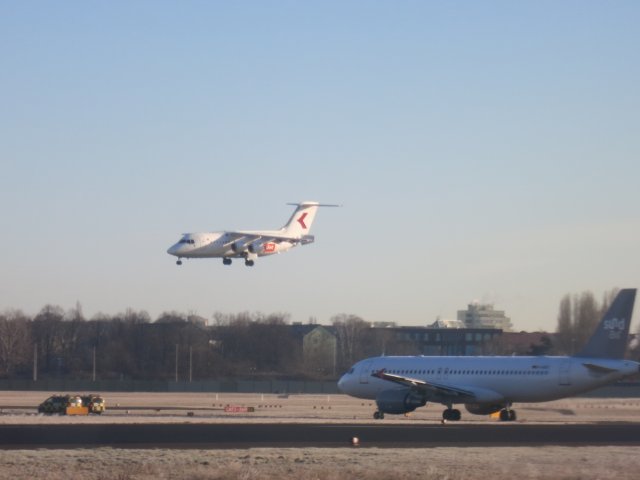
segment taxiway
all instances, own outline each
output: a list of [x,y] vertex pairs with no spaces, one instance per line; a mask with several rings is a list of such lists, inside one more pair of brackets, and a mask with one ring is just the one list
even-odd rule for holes
[[0,425],[0,449],[29,448],[80,448],[106,446],[121,448],[244,448],[287,447],[351,447],[351,438],[357,437],[362,447],[406,448],[410,447],[465,446],[484,446],[615,445],[640,446],[640,423],[566,424],[562,425],[506,424],[431,424],[411,425],[381,424],[332,424],[274,423],[253,424],[239,423],[211,424],[178,424],[174,423],[136,424]]

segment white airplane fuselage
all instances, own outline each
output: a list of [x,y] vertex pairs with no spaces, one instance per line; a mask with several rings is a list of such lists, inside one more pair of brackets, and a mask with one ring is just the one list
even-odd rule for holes
[[464,404],[469,413],[483,415],[499,412],[501,421],[515,421],[517,416],[511,405],[517,402],[543,402],[577,395],[612,383],[640,372],[640,363],[624,359],[635,298],[637,289],[624,289],[619,291],[586,344],[577,355],[570,357],[541,356],[537,357],[493,356],[456,357],[442,356],[409,356],[373,357],[357,362],[337,383],[341,391],[356,398],[375,399],[378,409],[374,414],[375,419],[383,419],[385,414],[406,414],[430,402],[444,404],[447,408],[443,413],[443,421],[461,419],[461,411],[452,407],[456,404]]
[[337,206],[321,204],[317,202],[306,201],[294,204],[296,208],[286,224],[278,230],[260,230],[222,231],[198,233],[186,233],[179,240],[166,251],[171,255],[178,257],[177,264],[182,265],[182,258],[222,258],[225,265],[230,265],[233,258],[244,258],[246,266],[253,266],[256,258],[285,252],[298,245],[306,245],[314,242],[314,237],[309,232],[314,220],[318,208],[322,206]]
[[[233,235],[226,232],[207,232],[205,233],[190,233],[183,236],[180,241],[168,249],[168,253],[175,256],[185,258],[214,258],[221,257],[238,258],[247,257],[247,251],[259,257],[285,252],[292,248],[296,244],[287,241],[273,242],[264,242],[256,241],[255,237],[256,233],[246,232],[253,235],[243,241],[243,237],[239,237],[237,232]],[[270,232],[259,232],[265,234]]]
[[[342,376],[338,383],[340,390],[352,396],[367,399],[376,399],[381,392],[390,389],[389,381],[371,375],[375,372],[382,370],[386,372],[445,386],[449,386],[475,392],[477,403],[488,403],[543,402],[577,395],[601,387],[637,373],[640,367],[639,363],[627,360],[597,359],[570,357],[543,357],[378,357],[366,359],[355,364],[349,372]],[[467,403],[467,400],[453,398],[451,403]],[[397,385],[390,388],[397,390],[406,390],[405,386]],[[598,365],[598,370],[584,365]]]

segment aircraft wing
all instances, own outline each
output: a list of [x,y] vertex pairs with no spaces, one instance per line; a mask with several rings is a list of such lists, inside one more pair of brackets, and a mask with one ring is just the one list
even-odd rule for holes
[[592,363],[583,363],[584,366],[590,370],[594,372],[602,374],[606,374],[614,372],[618,371],[617,370],[612,368]]
[[305,235],[301,237],[282,235],[277,232],[263,232],[241,231],[230,231],[225,232],[230,243],[239,239],[243,239],[247,241],[247,243],[258,240],[262,240],[266,242],[274,242],[278,243],[280,242],[301,243],[305,244],[314,242],[314,235]]
[[388,373],[383,370],[372,373],[372,376],[378,378],[399,384],[410,388],[413,390],[423,393],[428,397],[448,398],[455,397],[461,399],[465,398],[471,401],[477,400],[476,393],[471,389],[467,389],[461,388],[429,382],[420,379],[416,379]]

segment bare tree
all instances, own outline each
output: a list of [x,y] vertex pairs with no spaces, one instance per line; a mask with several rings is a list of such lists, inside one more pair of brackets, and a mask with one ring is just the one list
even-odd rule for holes
[[341,368],[346,368],[358,360],[364,357],[368,342],[370,336],[366,334],[370,331],[370,324],[356,315],[340,314],[331,318],[332,323],[336,331],[338,343],[339,360],[338,363]]
[[62,334],[62,324],[64,317],[64,311],[60,306],[45,305],[34,319],[32,323],[32,337],[37,346],[38,350],[39,367],[44,374],[48,374],[59,373],[62,368],[61,343],[60,338]]
[[17,366],[24,365],[28,360],[30,350],[30,339],[28,319],[22,312],[15,310],[10,310],[0,315],[0,375],[11,378],[15,372]]
[[629,358],[638,361],[640,358],[640,325],[638,325],[632,339],[630,343],[629,354]]
[[599,305],[592,292],[587,291],[580,294],[571,295],[567,294],[561,300],[559,309],[555,350],[561,354],[575,354],[584,346],[592,334],[602,316],[606,311],[617,294],[617,288],[603,294],[603,302]]

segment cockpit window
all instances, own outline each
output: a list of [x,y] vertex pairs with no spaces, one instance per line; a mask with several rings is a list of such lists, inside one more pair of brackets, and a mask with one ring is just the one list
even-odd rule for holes
[[194,245],[195,243],[195,241],[193,239],[183,238],[177,243],[184,244],[189,244]]

